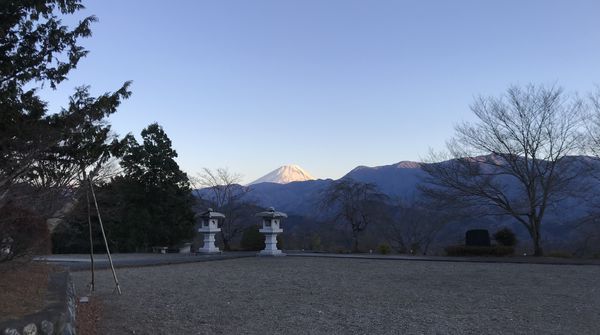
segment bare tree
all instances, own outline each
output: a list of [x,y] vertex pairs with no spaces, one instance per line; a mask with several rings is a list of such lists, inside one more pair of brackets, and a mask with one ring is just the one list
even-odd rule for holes
[[240,185],[241,179],[241,175],[231,172],[225,168],[219,168],[215,170],[211,170],[207,168],[203,168],[202,172],[197,175],[192,181],[195,185],[208,190],[210,195],[205,200],[212,204],[214,209],[221,212],[226,216],[222,223],[221,230],[221,234],[224,246],[224,250],[228,251],[231,250],[231,243],[235,237],[239,235],[243,230],[245,226],[241,217],[244,210],[244,204],[242,201],[242,197],[249,192],[249,188],[245,186]]
[[381,213],[381,204],[387,197],[379,191],[374,184],[360,182],[350,179],[342,179],[332,183],[330,187],[326,189],[322,198],[324,207],[332,210],[335,214],[335,220],[342,220],[350,227],[352,236],[352,252],[359,252],[359,234],[365,230],[369,224],[376,220]]
[[[552,203],[561,200],[567,193],[577,174],[575,160],[568,156],[579,152],[583,137],[582,127],[586,106],[580,98],[566,95],[561,88],[529,85],[525,87],[511,86],[502,97],[479,97],[471,107],[478,121],[472,123],[462,123],[456,127],[456,135],[447,145],[449,153],[447,162],[425,164],[423,168],[428,174],[426,190],[430,195],[460,202],[487,215],[510,216],[520,223],[528,230],[533,242],[535,256],[543,256],[541,229],[547,210]],[[433,156],[436,161],[442,158]]]
[[600,157],[600,85],[589,97],[591,112],[589,116],[589,122],[586,123],[586,127],[588,131],[588,135],[587,140],[588,148],[591,153],[597,157]]
[[425,197],[415,198],[409,199],[400,199],[391,209],[392,214],[388,224],[383,227],[385,238],[389,241],[391,246],[399,252],[414,254],[420,253],[426,255],[431,245],[440,231],[449,223],[461,217],[460,209],[454,208],[445,208],[443,204],[430,200]]
[[[596,192],[590,192],[586,198],[586,200],[590,205],[587,216],[578,222],[576,228],[580,233],[581,239],[575,254],[579,255],[592,254],[596,255],[600,254],[600,216],[600,195]],[[597,159],[590,161],[590,175],[596,182],[600,182],[600,86],[597,86],[595,91],[589,95],[589,102],[590,110],[586,124],[587,136],[587,151]]]

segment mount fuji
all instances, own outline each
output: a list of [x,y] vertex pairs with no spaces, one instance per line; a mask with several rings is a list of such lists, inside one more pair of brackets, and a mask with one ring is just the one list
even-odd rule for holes
[[262,177],[248,184],[251,185],[262,183],[270,183],[285,184],[293,182],[315,180],[315,178],[306,171],[297,165],[290,164],[282,166],[274,170]]

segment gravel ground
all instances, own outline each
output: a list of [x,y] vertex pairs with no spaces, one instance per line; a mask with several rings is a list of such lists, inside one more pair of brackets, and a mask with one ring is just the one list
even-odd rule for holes
[[[117,269],[124,295],[116,296],[110,271],[97,271],[97,295],[103,299],[103,312],[99,334],[483,334],[598,334],[600,330],[600,266],[462,263],[289,257],[268,258],[264,257],[152,267]],[[80,294],[85,294],[89,272],[75,272],[73,276]]]

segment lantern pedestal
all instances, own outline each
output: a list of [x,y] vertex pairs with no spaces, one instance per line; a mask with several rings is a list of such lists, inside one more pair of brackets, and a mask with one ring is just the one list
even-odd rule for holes
[[283,252],[277,248],[277,235],[284,231],[280,228],[280,220],[287,217],[286,213],[276,212],[271,206],[267,211],[255,214],[257,217],[261,217],[263,220],[263,227],[258,232],[265,234],[265,249],[261,251],[256,255],[260,256],[286,256]]
[[197,231],[204,233],[204,243],[203,247],[198,249],[199,254],[200,253],[219,253],[220,249],[215,245],[215,234],[221,231],[220,229],[212,230],[202,230],[202,228],[201,228]]
[[204,243],[203,247],[198,249],[198,253],[212,254],[213,253],[220,253],[219,248],[215,244],[215,234],[221,231],[218,225],[219,220],[225,218],[223,214],[215,212],[210,208],[206,211],[198,216],[202,219],[202,226],[197,231],[204,234]]
[[269,229],[263,228],[258,231],[265,235],[265,249],[260,251],[258,254],[260,256],[286,256],[283,252],[277,248],[277,235],[284,231],[281,229],[273,230],[275,229]]

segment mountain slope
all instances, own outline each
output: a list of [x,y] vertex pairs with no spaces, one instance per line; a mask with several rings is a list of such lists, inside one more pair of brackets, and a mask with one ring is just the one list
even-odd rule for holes
[[421,163],[403,161],[395,164],[373,167],[359,166],[348,173],[342,178],[350,178],[362,182],[374,183],[382,192],[392,196],[411,196],[417,191],[417,186],[425,176],[425,172],[421,168]]
[[320,205],[320,199],[324,191],[333,181],[330,179],[324,180],[321,179],[317,180],[311,180],[284,184],[270,183],[261,183],[248,186],[250,190],[243,198],[266,208],[273,207],[289,214],[304,215],[310,216],[314,215],[321,210]]
[[274,170],[262,177],[248,184],[251,185],[268,182],[269,183],[286,184],[291,182],[302,181],[315,180],[315,178],[306,171],[299,166],[291,164],[282,166]]

